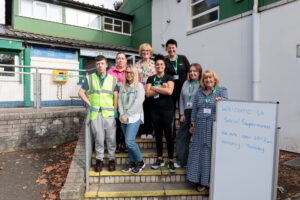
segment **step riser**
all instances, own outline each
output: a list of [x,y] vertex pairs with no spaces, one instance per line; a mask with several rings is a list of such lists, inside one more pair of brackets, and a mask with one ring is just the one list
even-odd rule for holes
[[[115,160],[116,164],[121,165],[125,165],[129,163],[129,158],[115,158]],[[144,160],[144,161],[147,165],[151,165],[155,162],[157,158],[156,157],[148,158],[150,157],[142,159]],[[96,163],[96,159],[94,158],[92,158],[92,165],[94,166]],[[105,158],[104,161],[104,165],[108,165],[108,159]],[[167,160],[168,159],[165,159],[165,163]]]
[[[146,142],[142,143],[141,142],[137,143],[140,149],[156,149],[156,143],[152,142]],[[165,143],[163,143],[163,149],[167,149],[167,144]],[[176,149],[176,145],[174,142],[174,149]]]
[[152,175],[148,176],[142,175],[133,175],[131,176],[118,176],[90,177],[89,179],[89,183],[92,184],[107,184],[132,183],[172,183],[187,182],[186,177],[186,175]]
[[[183,196],[167,196],[157,197],[105,197],[93,199],[94,200],[208,200],[208,197],[204,196],[196,196],[187,195]],[[85,199],[88,200],[92,200],[90,199]]]

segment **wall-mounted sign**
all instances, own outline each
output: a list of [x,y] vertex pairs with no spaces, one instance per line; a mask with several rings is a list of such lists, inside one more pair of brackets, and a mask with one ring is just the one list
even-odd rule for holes
[[73,60],[78,60],[77,57],[76,51],[75,50],[71,50],[59,49],[49,48],[37,46],[32,46],[31,49],[31,56],[34,57],[39,57],[56,59]]
[[94,50],[84,49],[80,49],[80,55],[82,56],[86,56],[95,57],[99,55],[102,55],[106,57],[106,58],[115,59],[117,54],[117,52],[110,51],[100,50]]

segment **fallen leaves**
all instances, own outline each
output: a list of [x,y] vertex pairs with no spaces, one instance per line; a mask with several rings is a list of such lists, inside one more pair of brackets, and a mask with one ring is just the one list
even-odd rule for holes
[[27,186],[23,186],[23,190],[27,189]]
[[5,168],[1,166],[0,165],[0,170],[3,170]]
[[39,184],[37,185],[47,185],[45,184],[49,181],[46,179],[39,179],[35,181]]

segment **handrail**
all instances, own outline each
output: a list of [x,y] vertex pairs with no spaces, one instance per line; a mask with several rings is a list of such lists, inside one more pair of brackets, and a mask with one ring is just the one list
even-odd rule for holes
[[0,64],[0,67],[7,67],[16,68],[14,67],[21,68],[25,68],[40,69],[45,69],[54,70],[52,69],[61,70],[76,71],[83,72],[87,72],[91,70],[76,69],[64,68],[57,68],[41,66],[30,66],[16,65]]
[[86,187],[86,191],[90,190],[89,189],[89,169],[91,165],[92,153],[93,149],[93,137],[91,133],[90,126],[90,119],[89,121],[90,116],[90,112],[88,109],[87,115],[85,121],[85,133],[84,131],[85,137],[85,169]]

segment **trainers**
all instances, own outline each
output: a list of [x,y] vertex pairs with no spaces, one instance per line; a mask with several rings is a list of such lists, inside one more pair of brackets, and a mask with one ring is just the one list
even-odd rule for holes
[[149,139],[153,139],[153,136],[150,134],[148,134],[146,138]]
[[124,167],[123,167],[121,171],[124,172],[129,172],[136,166],[135,162],[130,162],[129,164]]
[[153,169],[157,169],[161,167],[165,166],[164,160],[162,159],[157,159],[155,163],[150,167]]
[[111,171],[115,171],[115,161],[114,160],[110,160],[108,164],[108,170]]
[[141,137],[141,139],[147,139],[147,135],[146,134],[142,134]]
[[181,165],[176,162],[174,164],[175,169],[176,168],[181,168]]
[[95,172],[100,172],[102,169],[103,165],[103,161],[101,160],[96,159]]
[[176,170],[174,166],[174,162],[170,161],[169,160],[168,165],[169,172],[174,173],[176,172]]
[[131,172],[133,173],[131,174],[137,174],[142,171],[143,167],[144,169],[146,165],[143,160],[142,161],[137,163],[135,167],[133,168]]

